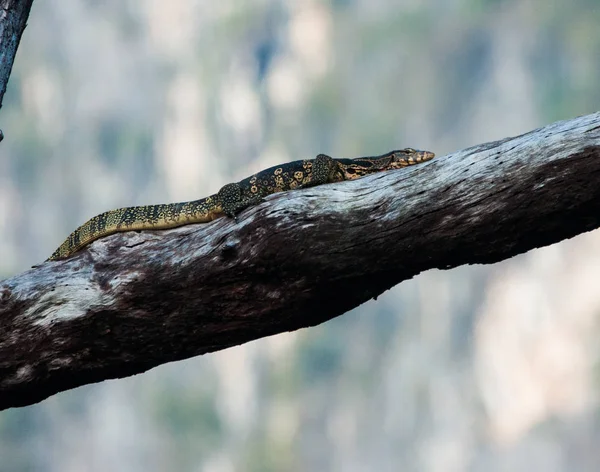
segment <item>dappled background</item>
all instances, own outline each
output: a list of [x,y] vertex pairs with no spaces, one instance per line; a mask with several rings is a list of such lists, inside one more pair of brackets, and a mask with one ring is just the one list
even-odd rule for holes
[[[297,0],[144,0],[36,0],[18,53],[0,119],[6,138],[0,145],[0,277],[8,277],[46,259],[72,230],[94,214],[116,207],[197,199],[217,191],[222,185],[278,163],[325,153],[342,158],[372,155],[407,146],[428,149],[441,155],[472,145],[522,133],[544,124],[600,110],[600,6],[597,0]],[[594,232],[490,266],[474,266],[424,273],[343,316],[317,327],[262,339],[237,348],[159,367],[137,377],[91,385],[57,395],[35,406],[0,412],[0,471],[6,471],[337,471],[587,471],[600,470],[599,378],[600,232]]]

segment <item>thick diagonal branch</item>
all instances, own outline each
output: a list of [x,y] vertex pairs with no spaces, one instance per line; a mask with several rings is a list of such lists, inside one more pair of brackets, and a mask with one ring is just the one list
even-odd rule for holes
[[353,181],[278,194],[241,214],[239,222],[224,218],[208,223],[166,231],[118,234],[100,240],[67,261],[47,263],[0,283],[0,409],[37,402],[59,391],[102,380],[136,374],[164,363],[218,350],[269,335],[318,324],[358,306],[400,282],[431,268],[445,269],[464,264],[491,263],[597,228],[600,224],[600,112],[543,128],[519,137],[473,147],[418,166],[380,174]]

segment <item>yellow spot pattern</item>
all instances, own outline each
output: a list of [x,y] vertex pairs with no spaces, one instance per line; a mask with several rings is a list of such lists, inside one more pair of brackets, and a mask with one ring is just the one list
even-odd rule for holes
[[334,159],[325,155],[319,155],[316,159],[297,161],[267,169],[237,183],[224,186],[218,193],[203,199],[187,202],[123,208],[106,212],[94,217],[74,231],[52,255],[49,260],[63,259],[70,256],[97,239],[118,232],[137,230],[156,230],[172,228],[188,224],[205,223],[224,215],[234,216],[245,208],[259,203],[264,196],[274,193],[308,186],[354,179],[371,173],[401,168],[429,160],[434,157],[434,153],[407,148],[402,150],[390,152],[380,156],[351,159]]

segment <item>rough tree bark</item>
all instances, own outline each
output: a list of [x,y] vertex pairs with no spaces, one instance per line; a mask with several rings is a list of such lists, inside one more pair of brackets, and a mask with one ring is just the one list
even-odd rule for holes
[[[0,0],[0,110],[2,107],[3,98],[5,93],[19,43],[27,21],[33,0]],[[0,129],[0,142],[3,138],[3,134]]]
[[448,269],[462,264],[491,263],[597,228],[600,224],[600,112],[546,127],[515,138],[479,145],[411,168],[373,175],[359,180],[273,195],[263,203],[242,213],[238,223],[226,218],[167,231],[123,233],[101,239],[68,260],[46,263],[0,283],[0,409],[37,402],[57,392],[93,382],[140,373],[157,365],[221,349],[269,335],[322,323],[363,303],[400,282],[431,268]]

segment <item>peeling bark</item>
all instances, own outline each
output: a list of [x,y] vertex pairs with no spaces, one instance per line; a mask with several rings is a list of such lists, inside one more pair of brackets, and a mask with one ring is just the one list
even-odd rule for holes
[[600,112],[542,128],[518,137],[476,146],[414,167],[377,174],[354,181],[277,194],[241,214],[238,223],[226,218],[171,230],[122,233],[100,239],[68,260],[46,263],[0,283],[0,409],[34,403],[60,391],[90,383],[140,373],[161,364],[233,346],[269,335],[315,325],[340,315],[427,269],[448,269],[462,264],[493,263],[537,247],[548,245],[600,226]]

